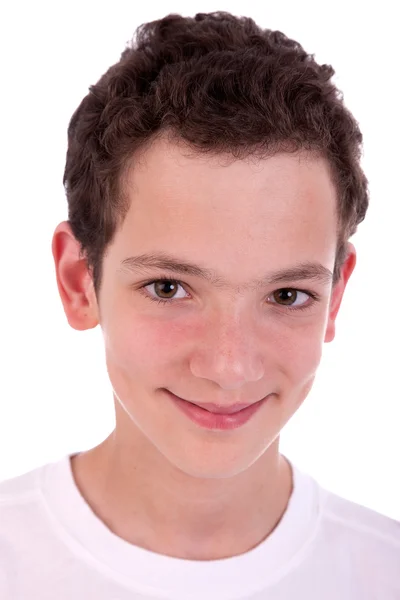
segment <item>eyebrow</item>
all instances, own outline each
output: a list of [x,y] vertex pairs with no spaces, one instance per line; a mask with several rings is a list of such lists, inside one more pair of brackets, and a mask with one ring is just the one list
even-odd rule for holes
[[[164,270],[200,278],[218,287],[227,288],[232,287],[225,279],[214,270],[189,262],[180,259],[163,252],[161,253],[148,253],[129,257],[121,261],[118,271],[127,272],[139,272],[153,268]],[[310,262],[303,262],[286,269],[271,272],[261,279],[256,279],[248,282],[244,285],[257,288],[273,284],[277,284],[295,280],[311,280],[326,284],[330,284],[333,278],[333,273],[327,268],[320,263]]]

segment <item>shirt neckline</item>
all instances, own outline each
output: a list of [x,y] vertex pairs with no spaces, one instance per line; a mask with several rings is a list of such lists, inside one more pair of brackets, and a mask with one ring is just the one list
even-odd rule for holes
[[128,588],[143,593],[176,600],[205,599],[229,600],[248,596],[277,582],[302,560],[304,551],[315,535],[320,515],[320,498],[319,487],[314,479],[300,470],[289,460],[293,474],[293,489],[286,511],[274,531],[256,547],[244,554],[218,560],[196,561],[165,556],[131,544],[116,535],[98,518],[81,494],[75,482],[71,466],[71,455],[66,455],[61,459],[45,466],[41,477],[41,492],[49,514],[58,533],[73,552]]

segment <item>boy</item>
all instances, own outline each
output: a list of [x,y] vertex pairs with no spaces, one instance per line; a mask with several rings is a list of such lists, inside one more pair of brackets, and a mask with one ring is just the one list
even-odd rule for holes
[[366,216],[368,204],[367,180],[359,164],[362,136],[331,80],[333,68],[318,64],[299,44],[280,33],[261,29],[252,21],[222,12],[186,18],[174,14],[140,27],[136,41],[91,89],[71,118],[64,182],[68,201],[68,220],[57,225],[52,243],[59,293],[70,326],[81,331],[101,325],[105,343],[106,364],[114,394],[116,426],[108,438],[90,451],[78,453],[0,484],[0,598],[5,599],[199,599],[340,600],[400,598],[400,527],[398,522],[327,492],[279,452],[279,433],[310,392],[324,345],[334,339],[336,316],[357,258],[349,239]]

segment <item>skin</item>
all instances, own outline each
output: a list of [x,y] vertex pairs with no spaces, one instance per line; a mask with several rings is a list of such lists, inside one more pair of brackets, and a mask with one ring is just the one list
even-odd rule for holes
[[[318,262],[333,272],[337,239],[336,194],[325,159],[300,154],[280,154],[268,159],[223,162],[220,157],[186,156],[181,145],[158,139],[130,169],[125,182],[131,203],[128,215],[105,256],[103,280],[98,303],[85,261],[79,258],[79,246],[66,221],[59,224],[54,233],[52,247],[60,296],[69,325],[79,331],[101,326],[104,338],[107,369],[114,393],[116,428],[101,444],[70,459],[76,484],[92,509],[116,535],[133,544],[170,556],[199,560],[222,558],[244,553],[264,540],[280,522],[292,492],[291,466],[279,452],[279,432],[303,403],[313,384],[324,344],[335,337],[335,321],[347,283],[357,260],[352,243],[338,283],[293,280],[256,289],[248,283],[276,270],[292,267],[304,261]],[[243,427],[230,431],[205,430],[188,419],[169,399],[164,388],[187,400],[228,405],[238,402],[254,402],[271,393],[269,400]],[[227,282],[221,287],[194,276],[152,268],[133,273],[120,270],[120,262],[131,255],[162,251],[217,271]],[[311,291],[320,297],[315,303],[305,292],[299,292],[292,308],[276,293],[283,288]],[[165,275],[180,282],[176,289],[148,283]],[[152,302],[138,290],[145,285],[149,296],[171,299],[169,306]],[[300,305],[310,305],[307,310],[294,310]]]

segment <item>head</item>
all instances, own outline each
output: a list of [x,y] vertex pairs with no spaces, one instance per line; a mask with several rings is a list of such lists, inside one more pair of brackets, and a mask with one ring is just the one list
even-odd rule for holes
[[[194,477],[223,478],[244,471],[273,446],[281,430],[310,392],[321,357],[323,345],[335,337],[335,321],[347,283],[356,263],[355,248],[349,241],[368,208],[367,182],[360,165],[362,135],[332,81],[333,68],[318,64],[299,44],[280,33],[259,28],[252,20],[217,12],[186,19],[176,14],[140,27],[132,44],[90,90],[70,119],[68,147],[64,181],[68,203],[68,221],[59,224],[54,233],[52,246],[60,295],[69,324],[78,331],[101,326],[105,343],[106,362],[116,405],[116,439],[128,449],[131,439],[162,455],[173,466]],[[226,405],[255,402],[268,395],[268,400],[246,425],[231,431],[206,430],[191,422],[172,402],[165,390],[192,402]],[[172,257],[179,264],[172,269],[167,260]]]

